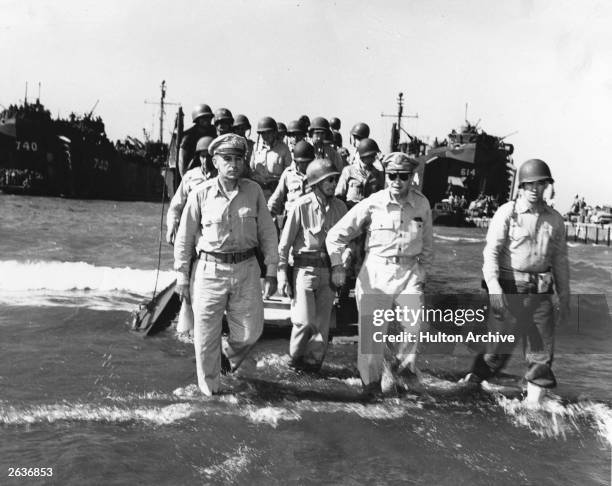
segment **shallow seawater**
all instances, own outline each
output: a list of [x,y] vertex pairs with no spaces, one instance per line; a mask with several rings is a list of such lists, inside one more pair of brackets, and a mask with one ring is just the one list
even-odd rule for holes
[[[0,484],[348,484],[609,484],[612,431],[612,328],[605,294],[612,288],[612,255],[609,248],[579,245],[570,247],[573,289],[580,297],[573,301],[574,320],[558,334],[555,367],[560,386],[538,410],[524,406],[519,392],[506,397],[494,392],[469,393],[454,384],[470,366],[470,350],[458,345],[452,354],[424,354],[420,361],[426,393],[382,400],[363,395],[356,367],[356,343],[337,340],[332,344],[320,376],[295,373],[287,367],[287,333],[266,333],[237,375],[223,379],[221,394],[210,399],[193,392],[195,368],[192,346],[178,340],[171,329],[149,339],[129,331],[130,311],[151,294],[157,278],[159,287],[170,281],[170,249],[162,244],[160,275],[156,271],[161,207],[154,204],[0,196],[0,333]],[[484,229],[436,228],[436,264],[429,287],[433,293],[479,292]],[[9,468],[53,468],[52,478],[8,477]],[[523,362],[519,351],[506,372],[513,377],[522,375]]]

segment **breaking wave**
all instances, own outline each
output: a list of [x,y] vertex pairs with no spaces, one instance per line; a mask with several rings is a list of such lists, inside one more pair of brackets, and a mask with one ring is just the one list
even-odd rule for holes
[[[0,305],[33,306],[64,306],[83,307],[99,310],[132,310],[143,298],[152,295],[155,286],[156,270],[143,270],[128,268],[99,267],[83,262],[25,261],[0,261],[0,273],[4,278],[0,279]],[[173,279],[173,273],[168,271],[159,272],[158,291],[171,283]]]

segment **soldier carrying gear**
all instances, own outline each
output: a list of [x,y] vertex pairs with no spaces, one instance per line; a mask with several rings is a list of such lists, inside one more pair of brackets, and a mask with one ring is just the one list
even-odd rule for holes
[[356,205],[329,231],[326,242],[332,265],[332,282],[337,286],[342,286],[346,279],[346,271],[342,262],[342,256],[349,243],[366,232],[365,247],[366,255],[356,283],[355,293],[359,315],[360,347],[358,357],[358,367],[364,386],[373,392],[394,393],[398,384],[407,388],[419,386],[416,363],[421,319],[412,319],[408,322],[399,322],[403,331],[412,338],[386,344],[393,355],[391,359],[385,357],[385,341],[376,337],[386,336],[389,322],[385,320],[374,325],[373,318],[376,314],[396,307],[413,309],[415,314],[423,305],[423,287],[427,273],[431,267],[433,254],[433,234],[431,210],[428,200],[411,184],[418,162],[403,153],[395,152],[385,156],[387,188],[373,194]]
[[335,167],[337,172],[341,172],[344,166],[342,159],[338,153],[331,144],[326,141],[327,136],[331,133],[329,123],[324,117],[314,117],[308,131],[310,137],[315,150],[315,157],[332,161]]
[[349,209],[362,200],[368,197],[372,194],[384,188],[384,174],[373,166],[380,150],[376,142],[373,139],[367,138],[360,141],[358,148],[359,159],[354,163],[344,168],[340,177],[336,191],[336,196],[345,201]]
[[212,137],[216,136],[215,128],[210,124],[213,117],[211,109],[207,104],[197,104],[192,111],[192,120],[194,125],[185,131],[181,140],[178,161],[178,168],[180,177],[183,177],[186,171],[195,154],[195,147],[198,140],[206,136]]
[[491,310],[488,326],[490,332],[515,336],[513,341],[488,343],[486,352],[478,355],[473,364],[472,370],[461,382],[477,387],[481,382],[497,375],[505,366],[517,341],[522,337],[526,340],[528,369],[524,376],[527,381],[527,403],[539,403],[548,388],[556,387],[556,380],[552,369],[555,321],[552,296],[556,292],[559,303],[559,320],[563,323],[569,314],[569,267],[565,234],[564,218],[544,201],[544,193],[553,180],[549,167],[541,159],[530,159],[521,166],[518,173],[519,194],[517,199],[500,206],[490,222],[484,251],[483,274],[488,290]]
[[215,111],[214,118],[214,123],[216,130],[217,136],[218,136],[232,132],[232,128],[234,121],[234,119],[230,110],[226,108],[220,108]]
[[[298,198],[290,210],[279,242],[279,268],[278,275],[279,289],[283,295],[291,296],[291,320],[293,324],[289,351],[292,367],[309,371],[319,371],[326,352],[334,298],[334,291],[330,279],[330,262],[325,245],[325,238],[328,232],[342,217],[347,212],[344,203],[333,196],[338,174],[332,162],[325,159],[315,159],[306,169],[308,184],[312,192]],[[291,251],[295,272],[289,272],[289,255]]]
[[[277,139],[278,126],[275,120],[271,117],[267,116],[259,120],[257,129],[258,135],[257,149],[255,152],[251,161],[251,178],[261,185],[267,200],[270,197],[277,185],[281,175],[285,168],[289,167],[291,163],[291,154],[287,145]],[[262,142],[258,143],[261,137]]]
[[[315,159],[314,146],[303,140],[296,144],[293,153],[294,163],[284,171],[281,176],[279,183],[274,192],[268,201],[268,207],[272,215],[282,219],[285,212],[288,212],[297,198],[310,191],[310,187],[307,186],[306,175],[306,171],[311,161]],[[279,224],[281,230],[283,225]]]
[[[244,138],[234,134],[227,134],[216,138],[209,147],[218,176],[203,183],[189,195],[176,237],[174,252],[177,281],[176,290],[182,300],[192,303],[194,315],[194,344],[198,385],[203,394],[210,395],[219,392],[220,372],[230,372],[239,367],[262,333],[264,316],[260,279],[260,268],[256,258],[256,249],[260,249],[265,257],[266,273],[263,299],[274,293],[277,285],[278,243],[277,235],[261,189],[256,183],[241,177],[247,145]],[[227,340],[222,340],[222,317],[226,314],[230,332]]]

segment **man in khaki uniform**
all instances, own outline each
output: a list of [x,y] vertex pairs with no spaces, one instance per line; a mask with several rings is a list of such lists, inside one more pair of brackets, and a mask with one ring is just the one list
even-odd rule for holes
[[[308,184],[312,191],[296,200],[288,213],[287,220],[280,239],[279,250],[280,263],[278,276],[279,288],[282,294],[291,297],[291,320],[293,324],[290,345],[291,367],[316,371],[320,368],[326,352],[335,291],[331,286],[330,262],[325,245],[325,239],[329,230],[346,212],[346,205],[334,196],[338,173],[330,160],[316,159],[306,169]],[[287,271],[290,254],[292,252],[294,271],[293,280]]]
[[565,320],[569,313],[569,267],[563,217],[544,202],[544,193],[553,181],[548,165],[540,159],[532,159],[525,162],[518,170],[519,195],[516,201],[510,201],[499,208],[490,222],[484,252],[483,274],[488,288],[491,307],[491,314],[488,324],[489,331],[515,336],[515,342],[490,343],[485,353],[478,355],[469,374],[464,378],[463,382],[477,384],[498,374],[506,364],[517,341],[522,338],[527,349],[528,370],[525,375],[527,383],[527,402],[537,403],[543,398],[546,389],[556,387],[556,380],[552,370],[555,321],[552,298],[554,289],[558,296],[560,307],[560,321]]
[[[231,372],[239,366],[260,336],[263,329],[263,304],[260,281],[260,269],[255,256],[255,248],[261,248],[266,266],[264,298],[275,293],[277,284],[278,244],[277,233],[260,187],[250,180],[241,178],[244,168],[244,157],[247,150],[246,139],[234,134],[226,134],[216,138],[208,148],[219,176],[205,182],[189,194],[176,237],[174,255],[177,274],[177,292],[182,299],[193,303],[194,319],[194,342],[199,389],[207,396],[219,391],[220,371]],[[230,333],[228,339],[221,344],[222,318],[226,312]],[[190,279],[191,260],[198,256]]]
[[[386,310],[406,307],[417,310],[423,305],[423,287],[427,273],[431,268],[433,253],[432,243],[433,237],[431,210],[428,200],[411,184],[418,162],[403,153],[393,152],[384,159],[388,187],[370,196],[356,205],[329,231],[326,241],[332,266],[332,282],[337,286],[344,285],[346,272],[342,264],[342,255],[350,241],[366,232],[365,246],[366,256],[357,279],[355,293],[359,315],[360,344],[358,358],[358,368],[364,385],[372,391],[393,392],[399,378],[406,384],[416,385],[418,339],[413,342],[385,343],[380,341],[387,332],[389,321],[373,323],[375,314]],[[419,319],[412,321],[399,321],[400,328],[418,338],[421,323]]]

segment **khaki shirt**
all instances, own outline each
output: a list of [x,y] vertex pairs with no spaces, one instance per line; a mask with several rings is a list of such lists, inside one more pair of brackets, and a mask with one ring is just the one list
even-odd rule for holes
[[336,196],[346,200],[347,204],[351,206],[357,203],[384,188],[385,181],[383,173],[374,167],[368,168],[359,159],[357,162],[344,168],[339,179],[335,192]]
[[273,215],[281,215],[285,209],[287,212],[293,204],[298,198],[311,190],[307,185],[306,175],[298,171],[298,170],[293,164],[282,173],[279,183],[274,192],[268,201],[268,208]]
[[326,251],[325,240],[329,230],[347,213],[346,205],[337,198],[332,198],[327,207],[323,207],[316,194],[312,192],[299,198],[290,210],[281,235],[279,246],[280,270],[286,269],[288,262],[289,253],[292,249],[293,254],[321,253]]
[[365,250],[369,254],[381,257],[392,257],[403,256],[417,258],[426,273],[431,269],[433,260],[433,229],[430,205],[426,197],[416,189],[411,189],[405,201],[401,204],[392,200],[388,189],[384,189],[365,199],[356,205],[329,231],[326,242],[332,265],[342,264],[342,255],[349,242],[365,232],[366,233]]
[[292,161],[291,153],[285,143],[276,141],[272,147],[262,144],[253,155],[250,166],[251,168],[251,178],[260,184],[264,186],[274,181],[278,181],[285,168],[289,167]]
[[239,179],[238,190],[230,199],[221,187],[217,177],[203,183],[189,194],[176,237],[174,249],[174,268],[177,272],[177,284],[188,284],[192,258],[201,251],[229,253],[242,252],[260,246],[263,252],[268,276],[276,276],[278,260],[278,243],[277,232],[260,187],[255,183],[246,179]]
[[196,167],[186,172],[179,185],[176,192],[171,200],[167,214],[167,228],[173,227],[180,222],[181,214],[186,203],[189,193],[197,186],[206,181],[208,177],[203,172],[201,167]]
[[500,271],[543,272],[552,270],[556,289],[560,297],[565,298],[569,297],[569,268],[564,220],[558,212],[544,203],[537,207],[530,204],[526,199],[519,197],[516,202],[511,201],[501,206],[490,221],[483,256],[483,275],[490,289],[495,289],[500,276]]

